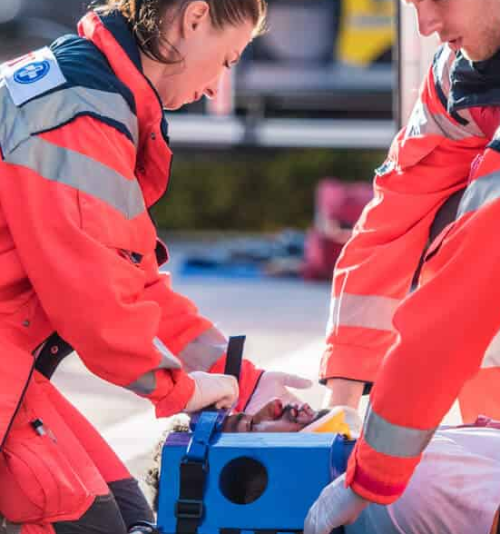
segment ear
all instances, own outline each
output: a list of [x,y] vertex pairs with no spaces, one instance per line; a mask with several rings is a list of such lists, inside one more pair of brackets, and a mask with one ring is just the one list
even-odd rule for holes
[[195,0],[187,5],[182,18],[182,32],[184,37],[187,38],[199,29],[200,25],[210,22],[210,8],[207,2],[200,0]]

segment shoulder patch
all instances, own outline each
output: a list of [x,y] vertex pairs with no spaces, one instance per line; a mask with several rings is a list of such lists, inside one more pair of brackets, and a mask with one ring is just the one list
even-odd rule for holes
[[53,89],[65,83],[66,79],[63,74],[53,53],[47,46],[36,51],[30,53],[18,59],[5,63],[0,66],[0,75],[4,80],[11,97],[16,106],[20,106],[28,101]]

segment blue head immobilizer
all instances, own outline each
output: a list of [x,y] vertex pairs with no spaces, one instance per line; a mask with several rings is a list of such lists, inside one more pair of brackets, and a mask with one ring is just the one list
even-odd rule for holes
[[191,432],[170,433],[162,450],[158,511],[158,530],[163,534],[243,534],[247,531],[254,533],[301,532],[309,509],[327,484],[344,472],[353,443],[338,434],[312,433],[221,433],[222,426],[226,413],[206,410],[191,424]]

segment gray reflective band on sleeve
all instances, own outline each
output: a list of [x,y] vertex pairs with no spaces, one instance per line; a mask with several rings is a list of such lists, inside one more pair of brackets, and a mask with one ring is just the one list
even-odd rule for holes
[[440,86],[445,96],[448,98],[451,84],[450,81],[450,69],[456,57],[454,53],[449,46],[444,46],[440,52],[438,57],[434,65],[434,72],[435,80]]
[[432,114],[427,107],[422,101],[418,101],[409,120],[406,132],[406,137],[410,138],[418,136],[435,135],[458,141],[477,135],[483,136],[474,123],[464,126],[458,125],[445,114]]
[[156,348],[162,355],[162,359],[157,369],[178,369],[182,368],[182,364],[180,360],[171,352],[169,350],[160,339],[156,337],[153,341],[153,343]]
[[422,453],[431,439],[437,428],[426,430],[420,430],[392,424],[387,421],[375,413],[369,404],[363,427],[364,438],[370,447],[380,453],[396,457],[405,458],[415,457]]
[[145,204],[141,189],[136,179],[127,179],[109,167],[78,152],[61,147],[45,141],[39,137],[32,137],[5,158],[6,162],[29,168],[46,179],[56,181],[79,190],[101,200],[121,212],[128,219],[132,219],[145,211]]
[[381,296],[356,295],[352,294],[342,294],[341,296],[332,298],[329,319],[327,329],[327,334],[333,330],[336,326],[342,326],[368,328],[389,331],[394,331],[392,320],[395,311],[401,301],[397,299]]
[[105,120],[109,119],[123,125],[129,132],[136,146],[138,145],[138,123],[137,119],[122,96],[118,94],[80,87],[74,87],[58,91],[29,102],[21,108],[17,108],[11,99],[5,86],[0,85],[0,143],[4,152],[8,153],[12,151],[32,134],[53,129],[67,123],[76,116],[87,114],[101,117]]
[[475,180],[466,188],[459,205],[457,212],[457,219],[467,213],[475,211],[485,204],[492,202],[500,198],[500,172],[496,172],[479,178]]
[[208,371],[224,353],[227,348],[227,340],[223,334],[214,327],[199,336],[192,341],[181,351],[179,355],[187,372],[198,371]]
[[153,343],[155,347],[162,355],[159,365],[154,369],[144,374],[134,382],[124,388],[130,390],[135,393],[143,395],[148,395],[154,392],[157,386],[156,377],[156,372],[161,369],[172,370],[181,369],[182,365],[179,359],[174,355],[173,355],[159,338],[154,338]]

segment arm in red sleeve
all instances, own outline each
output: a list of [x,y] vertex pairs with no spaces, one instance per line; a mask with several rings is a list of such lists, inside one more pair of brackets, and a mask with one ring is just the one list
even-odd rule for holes
[[5,154],[1,168],[0,201],[22,264],[55,330],[76,349],[86,366],[96,375],[148,398],[155,404],[158,415],[168,415],[182,410],[194,392],[194,384],[182,368],[181,363],[166,350],[157,337],[162,312],[157,303],[143,298],[147,276],[133,254],[146,255],[155,248],[156,235],[145,208],[140,188],[134,175],[135,147],[124,135],[108,125],[89,117],[81,117],[66,125],[46,133],[30,137]]
[[[169,273],[161,273],[152,284],[148,285],[146,292],[147,297],[157,302],[161,308],[161,316],[158,336],[170,351],[180,359],[186,371],[204,371],[214,373],[224,373],[225,363],[225,353],[227,346],[227,338],[216,327],[212,322],[200,315],[196,306],[186,297],[174,291],[171,286]],[[263,370],[256,368],[250,361],[245,359],[242,364],[241,373],[239,382],[240,394],[236,410],[240,411],[246,406],[257,385]]]
[[492,354],[487,350],[500,329],[500,311],[498,305],[500,297],[500,247],[498,243],[498,221],[500,217],[500,154],[489,148],[478,170],[479,177],[469,185],[462,200],[457,221],[445,229],[428,251],[421,277],[421,287],[406,299],[395,314],[394,323],[398,333],[398,341],[387,355],[371,396],[371,404],[363,432],[349,463],[347,481],[355,492],[370,500],[384,504],[392,502],[403,492],[426,446],[440,422],[452,405],[466,381],[475,375],[481,365],[491,365]]
[[470,115],[465,126],[448,113],[437,92],[449,90],[449,68],[455,56],[447,47],[437,54],[433,68],[428,73],[409,123],[395,138],[386,161],[377,172],[374,183],[374,200],[368,204],[354,230],[353,236],[342,252],[334,271],[330,318],[327,329],[327,347],[322,360],[321,378],[345,378],[374,383],[384,356],[396,339],[393,317],[396,309],[409,292],[413,277],[428,239],[430,227],[438,210],[454,192],[465,187],[470,171],[471,162],[485,147],[487,140]]

